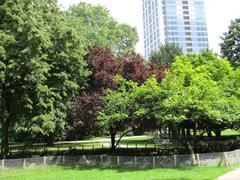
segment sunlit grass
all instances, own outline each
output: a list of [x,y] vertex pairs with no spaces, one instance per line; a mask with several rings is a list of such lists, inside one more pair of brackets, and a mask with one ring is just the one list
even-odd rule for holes
[[70,167],[64,167],[50,166],[52,167],[47,167],[35,169],[13,170],[6,170],[0,171],[0,176],[2,180],[25,180],[29,179],[34,180],[42,180],[40,179],[49,180],[82,179],[87,180],[107,180],[105,179],[124,180],[126,179],[131,180],[148,180],[146,179],[153,180],[191,180],[212,180],[218,177],[231,170],[231,168],[223,167],[218,167],[214,168],[214,167],[209,168],[205,167],[181,168],[171,169],[166,168],[162,169],[136,169],[114,168],[92,168],[76,167],[78,168]]

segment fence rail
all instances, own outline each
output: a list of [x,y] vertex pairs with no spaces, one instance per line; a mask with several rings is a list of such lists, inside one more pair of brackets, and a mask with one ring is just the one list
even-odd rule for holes
[[39,167],[43,166],[52,165],[77,166],[87,166],[110,167],[126,167],[149,168],[154,168],[177,167],[205,166],[211,167],[222,166],[234,166],[240,164],[240,150],[236,150],[230,152],[210,153],[190,155],[184,155],[162,156],[117,156],[95,155],[67,156],[49,156],[29,158],[17,159],[6,159],[0,160],[0,169],[15,169]]

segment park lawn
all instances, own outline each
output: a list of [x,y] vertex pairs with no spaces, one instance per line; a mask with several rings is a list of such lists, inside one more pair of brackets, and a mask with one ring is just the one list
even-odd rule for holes
[[222,136],[229,136],[236,135],[240,135],[240,131],[232,130],[233,129],[228,129],[223,131],[222,132]]
[[0,180],[29,180],[27,179],[35,180],[62,180],[69,179],[74,180],[78,179],[89,180],[104,180],[108,179],[121,180],[155,180],[155,179],[162,180],[213,180],[218,177],[232,170],[231,168],[221,167],[200,167],[172,169],[165,168],[163,169],[140,169],[106,168],[68,167],[52,166],[41,168],[35,169],[13,170],[6,170],[0,171]]

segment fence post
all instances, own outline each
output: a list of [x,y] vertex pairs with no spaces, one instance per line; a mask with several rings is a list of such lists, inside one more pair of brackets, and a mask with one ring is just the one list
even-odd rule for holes
[[45,167],[46,163],[46,156],[44,156],[44,160],[43,164]]
[[100,155],[100,165],[102,165],[102,161],[103,161],[102,155]]
[[120,163],[120,159],[118,155],[117,157],[117,164],[119,167]]
[[174,167],[178,166],[177,165],[177,158],[175,154],[173,156],[174,163]]
[[235,151],[238,162],[240,160],[238,152],[238,150]]
[[230,167],[228,166],[230,165],[228,159],[226,152],[223,152],[224,162],[226,167]]
[[5,159],[2,159],[1,166],[3,170],[4,168],[4,163]]
[[199,154],[196,154],[197,164],[197,166],[200,166],[200,159]]
[[62,162],[64,165],[65,161],[65,156],[62,156]]
[[23,169],[25,169],[26,165],[26,160],[27,159],[23,158]]
[[104,149],[104,144],[102,144],[102,149]]
[[94,151],[94,143],[92,146],[92,150]]
[[154,169],[156,165],[155,162],[155,157],[154,155],[152,160],[153,166]]
[[134,160],[134,165],[137,166],[137,157],[135,155]]

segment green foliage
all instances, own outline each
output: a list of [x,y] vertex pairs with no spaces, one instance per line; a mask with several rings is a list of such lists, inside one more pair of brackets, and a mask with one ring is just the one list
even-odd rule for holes
[[[114,91],[109,89],[107,92],[107,94],[104,98],[104,102],[101,108],[100,107],[98,118],[100,126],[101,126],[110,134],[111,138],[112,150],[116,150],[115,149],[118,145],[122,137],[133,127],[133,123],[132,119],[129,118],[129,111],[128,111],[130,103],[129,103],[131,90],[137,85],[136,83],[129,81],[127,81],[120,76],[116,76],[116,81],[119,85],[119,87],[118,91]],[[115,136],[120,133],[120,137],[117,143],[115,143]]]
[[191,55],[179,57],[172,66],[165,79],[163,80],[162,85],[163,90],[167,98],[162,102],[165,110],[162,117],[166,121],[170,121],[181,122],[185,120],[190,120],[203,125],[210,126],[215,125],[215,126],[224,124],[225,126],[229,126],[239,118],[240,112],[239,113],[240,102],[238,98],[228,91],[234,72],[229,63],[225,60],[217,57],[211,53],[207,54]]
[[1,123],[3,129],[8,129],[13,127],[17,121],[20,128],[30,132],[34,135],[49,136],[61,136],[64,130],[66,111],[68,104],[78,89],[84,86],[89,73],[86,69],[86,63],[81,59],[84,54],[82,42],[78,37],[73,30],[68,28],[64,20],[64,16],[59,10],[55,1],[47,1],[43,0],[29,1],[21,0],[17,2],[12,0],[6,0],[0,7],[0,65],[0,77],[1,87],[0,91],[1,103]]
[[223,35],[222,40],[223,42],[220,44],[221,48],[221,52],[223,56],[224,57],[228,59],[234,67],[238,67],[240,64],[240,18],[238,18],[231,22],[228,32],[224,33],[224,37]]
[[[159,126],[176,126],[177,128],[184,122],[193,122],[200,130],[220,131],[237,125],[240,117],[239,82],[240,77],[239,68],[235,71],[227,60],[219,58],[211,52],[204,52],[198,55],[193,54],[177,57],[162,83],[158,83],[155,77],[151,77],[141,85],[131,84],[133,82],[122,79],[118,80],[120,85],[118,91],[109,91],[106,100],[106,104],[100,116],[108,125],[112,123],[120,127],[118,123],[122,123],[123,130],[131,126],[147,130],[154,129]],[[129,82],[131,85],[126,86]]]
[[69,26],[73,28],[77,31],[78,35],[84,38],[85,47],[94,45],[98,45],[107,48],[111,48],[114,54],[121,55],[130,51],[133,51],[138,39],[137,33],[135,28],[133,28],[126,24],[121,24],[115,21],[110,15],[109,11],[105,8],[99,5],[96,6],[81,2],[79,4],[71,6],[69,10],[66,13],[67,22]]
[[157,81],[155,77],[150,77],[145,83],[140,86],[135,86],[130,95],[130,102],[129,109],[131,116],[131,117],[134,121],[134,125],[142,129],[147,130],[156,128],[157,126],[161,110],[161,106],[160,104],[162,100],[162,91],[160,87],[160,85]]
[[99,112],[99,117],[98,115],[99,122],[102,126],[102,127],[108,129],[106,130],[115,129],[119,132],[123,131],[127,128],[133,123],[129,121],[128,122],[129,116],[129,111],[128,113],[129,103],[129,93],[130,91],[136,84],[130,81],[125,80],[119,76],[118,77],[117,75],[116,80],[120,85],[120,87],[118,91],[114,91],[109,89],[107,92],[107,96],[105,97],[104,98],[104,104]]
[[170,67],[171,65],[175,60],[177,56],[183,55],[183,53],[182,48],[177,44],[171,43],[167,43],[163,45],[162,45],[158,51],[153,52],[150,58],[150,62],[151,61],[159,66],[166,67]]

